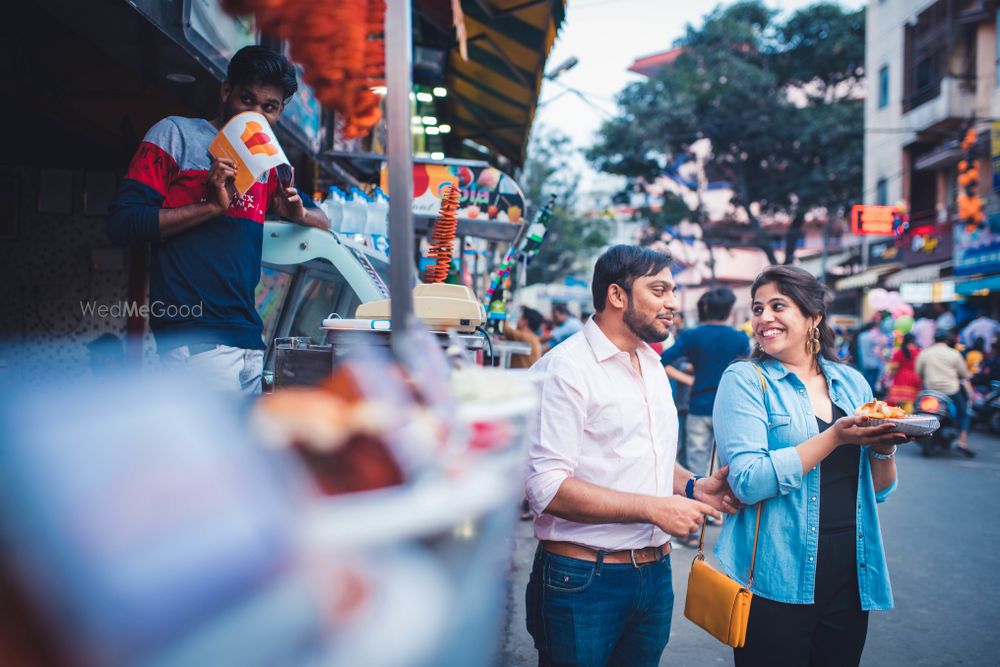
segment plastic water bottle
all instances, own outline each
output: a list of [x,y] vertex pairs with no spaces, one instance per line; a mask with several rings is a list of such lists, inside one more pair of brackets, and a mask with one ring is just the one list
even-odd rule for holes
[[341,233],[348,236],[360,235],[364,235],[367,221],[367,197],[360,189],[353,187],[343,208],[343,218],[341,226]]
[[330,222],[330,227],[331,231],[339,232],[342,231],[344,212],[344,205],[345,201],[344,194],[337,186],[329,186],[327,199],[324,203],[325,207],[325,211]]
[[387,217],[389,210],[389,199],[381,189],[377,188],[368,206],[367,217],[366,233],[371,239],[372,245],[377,251],[389,255],[388,229]]

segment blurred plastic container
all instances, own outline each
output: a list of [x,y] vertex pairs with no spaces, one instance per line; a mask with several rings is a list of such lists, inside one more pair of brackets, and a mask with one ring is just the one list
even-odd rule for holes
[[365,234],[368,214],[368,198],[366,194],[358,188],[354,187],[350,191],[349,195],[343,207],[343,214],[340,232],[343,234],[352,236]]
[[388,227],[389,198],[380,188],[376,188],[367,209],[367,215],[366,234],[370,237],[372,245],[376,250],[388,256],[389,252]]
[[330,230],[337,232],[342,232],[344,212],[345,196],[340,189],[335,186],[331,186],[328,191],[327,198],[324,203],[325,210],[330,223]]

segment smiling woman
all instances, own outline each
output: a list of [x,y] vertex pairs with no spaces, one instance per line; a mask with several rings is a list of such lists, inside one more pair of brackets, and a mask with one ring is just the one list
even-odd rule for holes
[[[752,362],[738,362],[728,367],[719,385],[713,418],[721,463],[729,466],[728,482],[740,501],[750,506],[725,524],[715,551],[726,574],[751,587],[753,593],[745,646],[735,650],[735,665],[814,664],[859,665],[867,633],[868,611],[890,609],[893,603],[876,508],[896,487],[895,443],[907,440],[891,423],[870,424],[866,416],[855,416],[855,410],[872,399],[870,387],[858,371],[836,361],[833,352],[833,333],[826,321],[827,290],[814,276],[797,267],[782,266],[767,269],[752,283],[752,326],[757,343]],[[745,582],[755,550],[756,503],[762,503],[757,561],[770,564],[766,571],[757,570],[753,582]]]

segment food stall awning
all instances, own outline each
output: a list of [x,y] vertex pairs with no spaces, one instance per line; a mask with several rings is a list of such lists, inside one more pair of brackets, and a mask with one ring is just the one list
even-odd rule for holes
[[[446,82],[454,134],[459,141],[469,140],[503,155],[516,165],[523,164],[529,134],[540,90],[544,66],[565,15],[565,0],[478,0],[462,2],[467,38],[468,61],[463,59],[456,44],[448,54]],[[437,0],[419,0],[418,11],[429,11],[440,15],[440,4],[450,8],[450,3]]]
[[835,289],[840,290],[862,289],[875,285],[881,276],[888,273],[899,270],[902,266],[897,263],[892,263],[871,268],[851,276],[842,279],[836,282]]
[[1000,291],[1000,274],[976,277],[969,279],[964,279],[956,284],[956,290],[958,294],[965,296],[970,296]]
[[899,289],[902,284],[907,283],[932,282],[938,280],[944,270],[952,266],[952,261],[945,261],[921,266],[906,268],[887,277],[885,283],[885,287],[889,289]]

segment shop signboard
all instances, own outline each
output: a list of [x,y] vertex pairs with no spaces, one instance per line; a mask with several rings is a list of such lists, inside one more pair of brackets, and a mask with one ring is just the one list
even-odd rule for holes
[[959,276],[979,274],[987,274],[1000,272],[1000,213],[995,213],[987,219],[987,224],[971,231],[963,224],[954,225],[954,273]]
[[943,225],[934,225],[928,233],[915,234],[911,233],[902,237],[901,242],[900,257],[903,264],[909,267],[938,262],[946,261],[952,258],[953,248],[953,234],[950,222]]
[[900,234],[902,230],[901,226],[902,222],[901,211],[892,206],[854,205],[851,210],[851,232],[858,235],[895,236]]
[[906,303],[913,304],[940,303],[956,301],[955,281],[944,281],[909,283],[903,283],[900,287],[900,296]]
[[872,242],[869,247],[869,251],[868,266],[877,266],[900,261],[900,250],[895,240],[886,240],[884,241]]
[[[442,193],[447,184],[457,185],[461,192],[457,218],[484,221],[519,223],[524,221],[526,201],[520,187],[511,177],[495,168],[488,166],[453,164],[445,162],[415,163],[413,167],[413,213],[420,216],[435,217],[440,210]],[[381,177],[381,188],[388,193],[388,167],[383,167]]]
[[836,330],[848,331],[860,329],[861,324],[861,319],[859,315],[845,314],[834,314],[830,313],[828,317],[829,324]]

